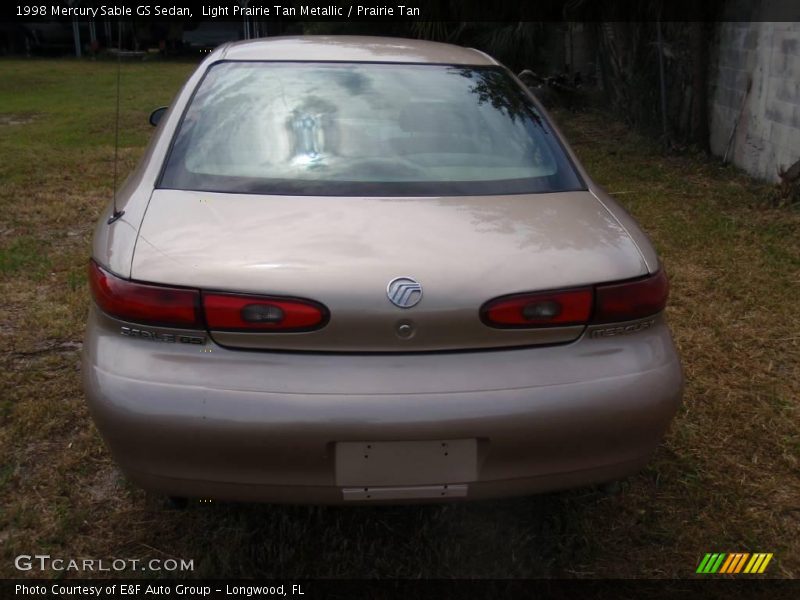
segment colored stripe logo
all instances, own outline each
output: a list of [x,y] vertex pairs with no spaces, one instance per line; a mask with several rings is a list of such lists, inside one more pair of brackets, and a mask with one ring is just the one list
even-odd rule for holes
[[698,565],[696,573],[701,574],[737,574],[741,573],[750,574],[763,574],[773,557],[773,553],[707,553]]

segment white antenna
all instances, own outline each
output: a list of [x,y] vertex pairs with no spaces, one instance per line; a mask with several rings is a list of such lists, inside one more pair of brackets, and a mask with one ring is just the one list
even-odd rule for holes
[[122,53],[121,43],[122,21],[118,21],[117,74],[116,114],[115,119],[115,135],[114,158],[113,181],[113,213],[106,222],[110,225],[119,219],[124,213],[124,211],[119,211],[117,207],[117,196],[118,164],[119,130],[120,110],[120,89],[121,67],[121,51]]

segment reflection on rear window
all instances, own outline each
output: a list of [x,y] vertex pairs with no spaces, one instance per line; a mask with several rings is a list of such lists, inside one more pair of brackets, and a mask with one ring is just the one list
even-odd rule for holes
[[548,126],[543,122],[529,98],[501,68],[406,64],[223,62],[211,67],[190,104],[177,133],[160,182],[161,188],[227,192],[302,195],[442,195],[527,193],[583,189],[583,185]]

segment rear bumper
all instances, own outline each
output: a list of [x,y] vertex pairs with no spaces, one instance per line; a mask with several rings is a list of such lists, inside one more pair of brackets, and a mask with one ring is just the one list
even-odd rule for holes
[[132,339],[119,335],[119,323],[92,310],[84,352],[84,378],[88,401],[94,420],[122,470],[141,487],[170,495],[224,499],[303,503],[343,503],[343,489],[337,482],[335,454],[338,442],[478,439],[476,476],[464,482],[466,499],[523,494],[577,486],[619,478],[639,469],[658,445],[680,402],[683,381],[680,366],[668,329],[660,317],[653,327],[630,335],[595,339],[584,337],[566,346],[481,352],[402,355],[326,355],[229,351],[209,342],[204,347]]

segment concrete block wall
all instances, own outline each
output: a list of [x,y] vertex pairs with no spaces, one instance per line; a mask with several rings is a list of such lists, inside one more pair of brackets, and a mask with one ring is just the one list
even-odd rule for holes
[[[787,169],[800,158],[800,22],[757,22],[723,22],[719,24],[716,58],[711,70],[710,143],[712,152],[720,157],[725,154],[734,124],[739,121],[729,152],[729,160],[755,177],[769,181],[778,182],[778,168]],[[762,8],[772,0],[761,0]],[[748,81],[752,81],[750,91],[746,93]]]

